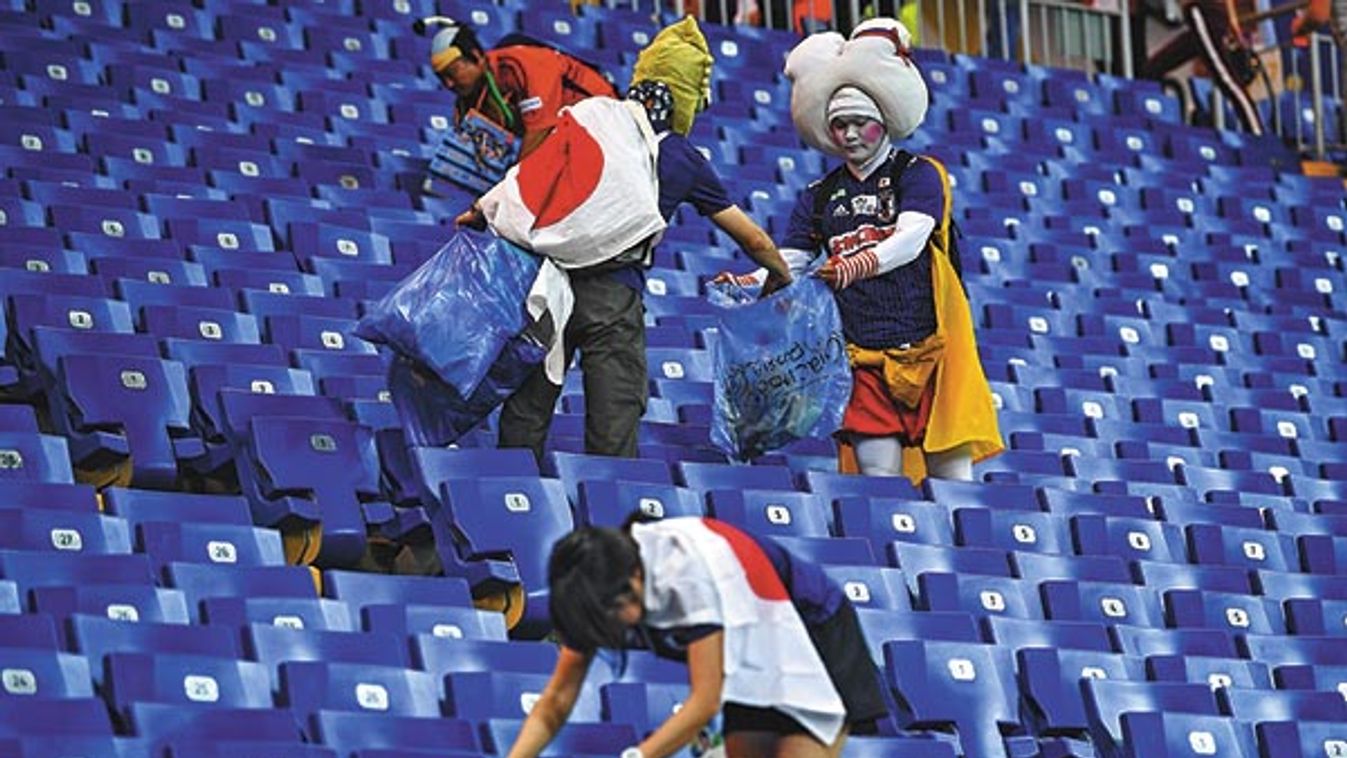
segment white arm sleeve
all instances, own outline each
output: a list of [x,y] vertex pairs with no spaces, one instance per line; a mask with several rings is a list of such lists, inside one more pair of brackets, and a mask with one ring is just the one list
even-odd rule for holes
[[935,228],[935,220],[926,214],[913,211],[901,212],[898,216],[893,234],[872,247],[878,261],[878,267],[874,275],[881,275],[911,262],[916,259],[926,245]]

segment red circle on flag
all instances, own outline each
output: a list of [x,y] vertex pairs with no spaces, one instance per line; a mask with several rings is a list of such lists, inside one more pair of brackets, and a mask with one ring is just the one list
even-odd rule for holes
[[536,150],[529,154],[519,165],[518,181],[521,199],[535,217],[533,229],[543,228],[563,220],[588,200],[599,183],[604,169],[604,154],[598,142],[570,113],[565,113],[553,131]]

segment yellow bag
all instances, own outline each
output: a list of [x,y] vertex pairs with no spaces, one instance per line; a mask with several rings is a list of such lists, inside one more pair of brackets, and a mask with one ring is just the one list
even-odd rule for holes
[[662,30],[648,46],[640,52],[633,71],[632,84],[648,80],[660,81],[669,86],[674,98],[672,130],[683,135],[690,133],[695,115],[706,108],[710,99],[711,68],[714,62],[709,46],[694,17],[689,16]]

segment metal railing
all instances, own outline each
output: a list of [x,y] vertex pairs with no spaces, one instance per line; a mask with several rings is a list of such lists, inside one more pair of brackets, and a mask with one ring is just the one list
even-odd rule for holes
[[[912,28],[921,46],[992,58],[1012,59],[1025,63],[1134,77],[1135,45],[1146,46],[1146,39],[1134,40],[1127,0],[1094,0],[1091,6],[1069,0],[792,0],[671,0],[677,13],[691,11],[706,20],[730,23],[744,16],[748,2],[757,7],[757,23],[768,28],[804,31],[834,27],[844,32],[860,20],[877,15],[902,17]],[[1324,160],[1331,152],[1347,150],[1347,111],[1344,102],[1343,52],[1333,36],[1314,33],[1307,48],[1294,47],[1288,42],[1255,51],[1266,59],[1277,58],[1271,74],[1254,87],[1254,97],[1271,104],[1273,132],[1303,153]],[[1293,0],[1241,20],[1252,24],[1299,10],[1305,3]],[[1211,112],[1216,128],[1226,128],[1225,108],[1219,89],[1212,87]],[[1335,118],[1328,118],[1331,107],[1339,110]],[[650,0],[629,0],[636,7]]]
[[[1304,49],[1290,46],[1285,56],[1287,69],[1281,76],[1281,87],[1274,89],[1273,131],[1303,153],[1307,152],[1323,161],[1331,151],[1339,152],[1347,148],[1347,137],[1344,133],[1343,112],[1333,119],[1328,118],[1328,108],[1343,106],[1343,54],[1333,36],[1316,33],[1309,34],[1309,45]],[[1287,119],[1283,100],[1289,100],[1292,119]],[[1308,68],[1308,82],[1300,73]]]

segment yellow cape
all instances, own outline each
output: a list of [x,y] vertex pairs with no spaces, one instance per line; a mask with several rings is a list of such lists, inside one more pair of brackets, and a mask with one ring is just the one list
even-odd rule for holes
[[[927,475],[923,453],[937,453],[966,445],[975,462],[994,456],[1004,449],[989,385],[982,368],[977,350],[970,307],[958,276],[949,260],[952,195],[946,170],[939,160],[922,156],[938,170],[944,190],[944,208],[940,225],[927,244],[932,256],[932,288],[939,333],[943,334],[946,346],[944,358],[934,377],[935,389],[930,417],[921,451],[911,447],[904,450],[903,473],[915,485],[921,483]],[[858,473],[852,446],[844,441],[839,444],[839,470],[849,473]],[[882,362],[882,351],[861,351],[857,355],[877,354],[869,358]]]

